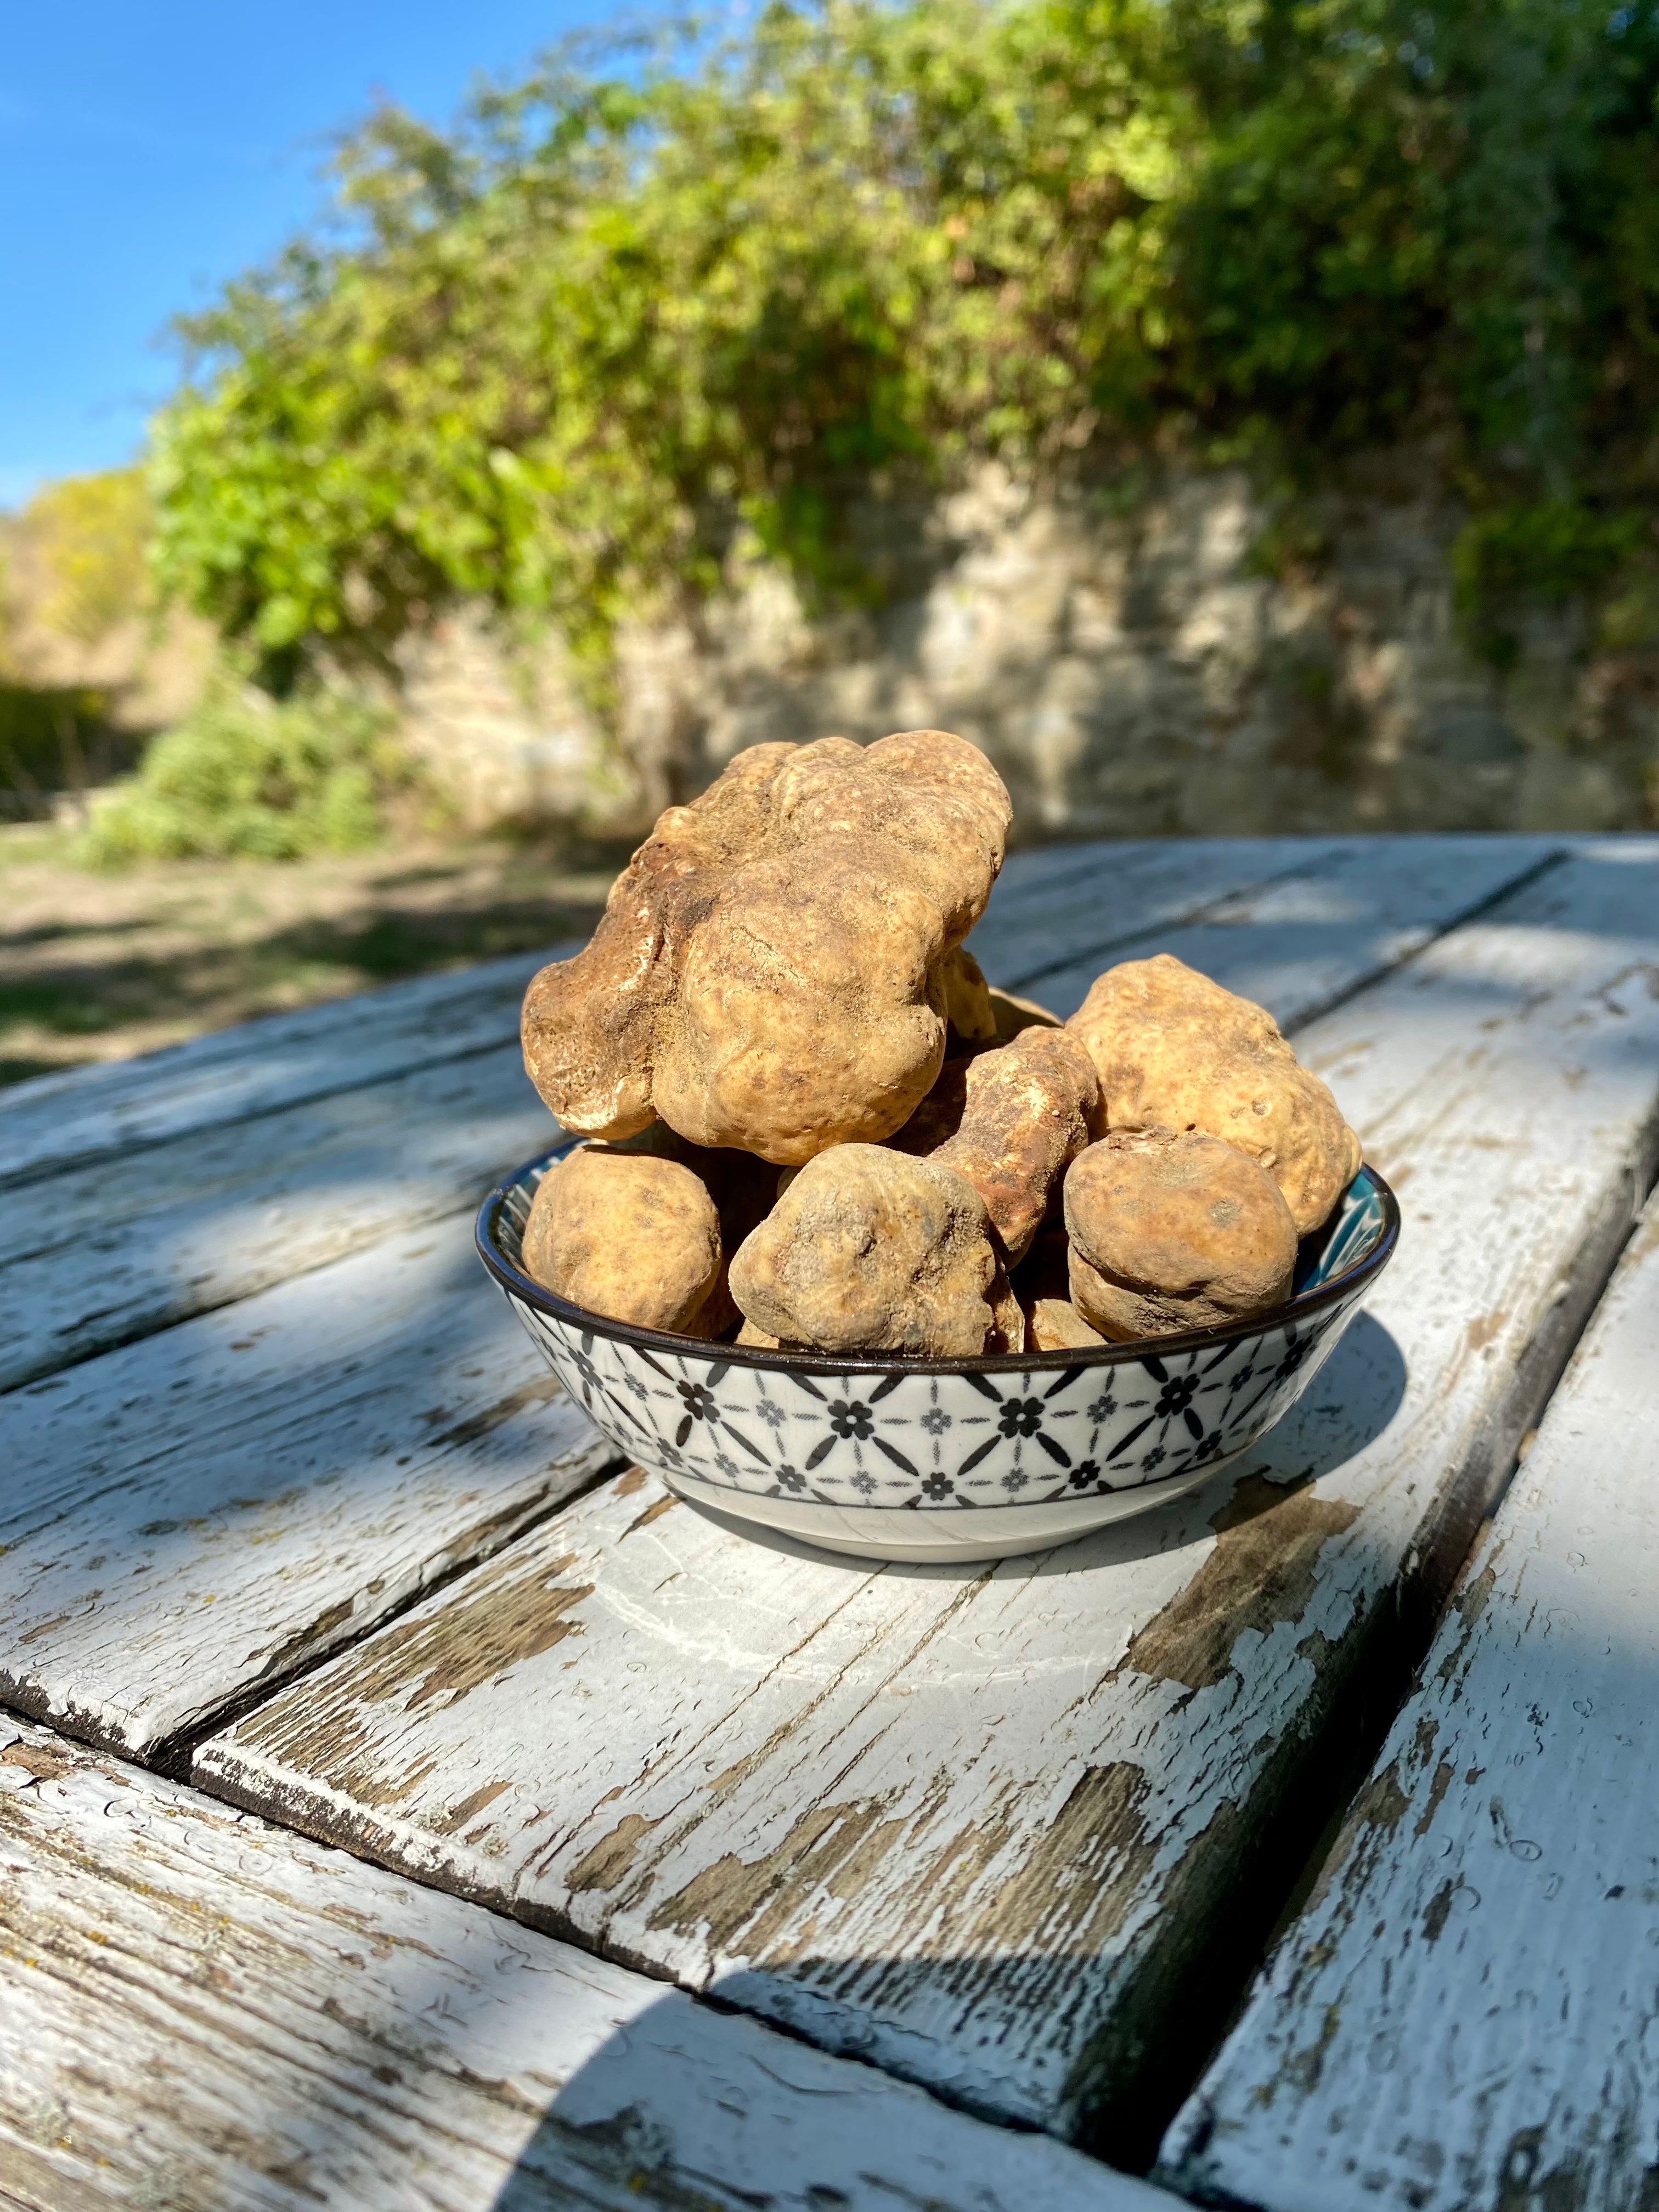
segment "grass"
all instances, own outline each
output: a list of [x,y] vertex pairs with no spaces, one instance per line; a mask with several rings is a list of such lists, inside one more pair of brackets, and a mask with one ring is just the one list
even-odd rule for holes
[[593,927],[625,846],[512,846],[491,842],[411,845],[285,864],[196,860],[151,864],[116,876],[91,875],[74,865],[66,834],[34,827],[0,830],[0,1085],[91,1061],[122,1058],[257,1016],[584,934]]

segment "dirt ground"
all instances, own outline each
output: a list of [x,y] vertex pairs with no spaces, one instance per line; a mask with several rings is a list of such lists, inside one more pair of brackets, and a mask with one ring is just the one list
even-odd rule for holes
[[158,864],[106,876],[72,866],[64,835],[48,828],[0,828],[0,1085],[89,1061],[125,1057],[265,1013],[358,991],[400,976],[449,968],[588,933],[627,848],[519,848],[490,842],[398,845],[362,854],[285,864],[195,861]]

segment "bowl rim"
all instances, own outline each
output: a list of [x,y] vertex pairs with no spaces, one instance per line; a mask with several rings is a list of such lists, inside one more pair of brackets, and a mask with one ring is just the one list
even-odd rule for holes
[[1176,1334],[1050,1352],[990,1353],[929,1358],[889,1354],[848,1355],[817,1350],[750,1346],[658,1330],[605,1316],[570,1302],[537,1282],[507,1258],[495,1241],[495,1227],[510,1192],[534,1170],[584,1140],[568,1134],[504,1176],[483,1200],[475,1220],[475,1243],[483,1264],[501,1289],[532,1309],[586,1334],[678,1357],[692,1354],[715,1364],[842,1376],[854,1374],[980,1375],[1115,1365],[1222,1346],[1304,1319],[1369,1285],[1392,1258],[1399,1240],[1401,1217],[1398,1200],[1383,1176],[1363,1159],[1355,1176],[1368,1176],[1381,1200],[1384,1226],[1373,1249],[1332,1280],[1251,1316]]

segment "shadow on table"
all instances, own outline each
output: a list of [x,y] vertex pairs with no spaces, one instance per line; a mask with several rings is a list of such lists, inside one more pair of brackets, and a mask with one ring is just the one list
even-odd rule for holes
[[551,2212],[551,2207],[656,2205],[683,2212],[884,2212],[896,2205],[933,2208],[933,2212],[1141,2212],[1170,2203],[1146,2185],[1102,2167],[1048,2135],[976,2119],[875,2067],[829,2056],[744,2014],[724,2012],[673,1991],[653,2002],[613,2033],[558,2090],[495,2200],[492,2212]]

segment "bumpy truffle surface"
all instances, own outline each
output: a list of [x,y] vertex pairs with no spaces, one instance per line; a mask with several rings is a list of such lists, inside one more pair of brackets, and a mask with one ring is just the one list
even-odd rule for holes
[[1087,1146],[1099,1098],[1097,1079],[1088,1054],[1067,1030],[1033,1025],[1000,1049],[981,1054],[965,1066],[963,1109],[957,1129],[932,1156],[967,1178],[982,1198],[1010,1265],[1018,1261],[1036,1237],[1065,1166]]
[[997,1042],[1005,1045],[1023,1031],[1032,1027],[1058,1028],[1063,1026],[1059,1017],[1036,1001],[988,987],[988,998]]
[[645,1127],[655,1114],[698,1145],[748,1150],[776,1164],[801,1164],[833,1144],[880,1140],[901,1126],[933,1084],[944,1057],[948,1011],[981,1028],[991,1019],[967,966],[949,958],[980,915],[1001,863],[1011,808],[1000,780],[976,748],[945,732],[899,732],[864,750],[845,739],[752,747],[692,805],[668,810],[616,884],[595,938],[576,958],[544,969],[527,992],[522,1027],[526,1066],[541,1095],[569,1129],[616,1138]]
[[1102,974],[1066,1027],[1086,1048],[1099,1075],[1107,1128],[1194,1130],[1217,1139],[1260,1163],[1282,1190],[1300,1236],[1323,1224],[1359,1166],[1360,1146],[1323,1081],[1300,1066],[1270,1014],[1166,954],[1121,964]]
[[767,1219],[746,1239],[730,1266],[731,1292],[749,1322],[769,1337],[836,1352],[880,1350],[934,1357],[965,1356],[983,1352],[998,1318],[993,1305],[1000,1273],[984,1206],[971,1187],[946,1167],[880,1146],[849,1144],[821,1154],[800,1169]]
[[1170,1334],[1249,1316],[1289,1296],[1298,1240],[1290,1211],[1276,1183],[1258,1163],[1217,1139],[1194,1132],[1117,1132],[1085,1151],[1067,1171],[1064,1191],[1065,1219],[1069,1236],[1071,1301],[1091,1326],[1115,1341]]
[[526,1222],[522,1247],[525,1272],[571,1302],[610,1318],[676,1333],[704,1334],[711,1299],[718,1297],[723,1269],[719,1216],[714,1200],[699,1176],[680,1163],[641,1152],[624,1152],[584,1146],[569,1154],[543,1178]]

